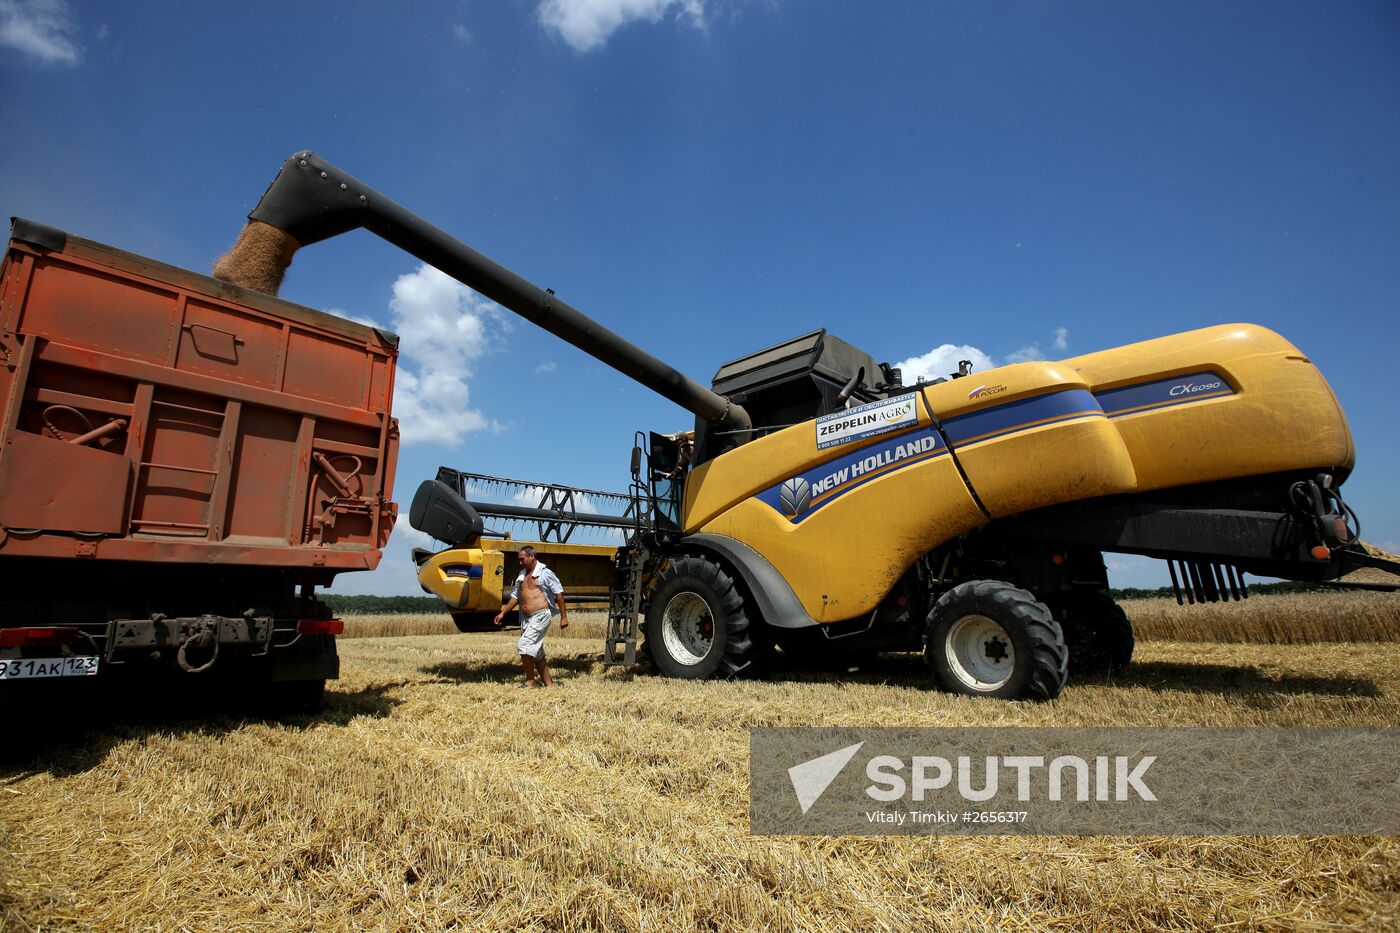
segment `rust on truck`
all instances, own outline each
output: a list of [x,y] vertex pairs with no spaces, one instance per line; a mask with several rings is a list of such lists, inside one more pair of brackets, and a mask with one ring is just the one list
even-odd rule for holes
[[[392,334],[18,219],[0,269],[0,561],[7,579],[0,628],[24,622],[83,623],[87,639],[108,622],[101,647],[111,662],[118,631],[143,648],[198,628],[206,647],[227,632],[232,643],[266,652],[275,638],[259,629],[250,643],[248,619],[266,619],[268,631],[329,614],[314,598],[314,587],[329,585],[337,573],[376,568],[398,512],[392,494],[398,435],[390,410],[398,339]],[[79,606],[65,611],[20,581],[53,588]],[[207,617],[232,621],[172,627],[165,620]]]

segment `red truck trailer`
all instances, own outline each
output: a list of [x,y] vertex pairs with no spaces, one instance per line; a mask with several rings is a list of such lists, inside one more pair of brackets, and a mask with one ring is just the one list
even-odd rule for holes
[[0,271],[0,694],[25,682],[58,678],[157,677],[162,670],[207,677],[232,676],[274,700],[314,706],[338,667],[334,636],[341,626],[314,594],[338,573],[377,567],[397,514],[392,492],[398,426],[390,414],[397,346],[395,335],[17,219]]

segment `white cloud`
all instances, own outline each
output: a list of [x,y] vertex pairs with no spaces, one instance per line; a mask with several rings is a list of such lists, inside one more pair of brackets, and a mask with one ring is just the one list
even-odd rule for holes
[[452,32],[457,39],[465,43],[471,43],[474,37],[470,30],[462,23],[454,23],[452,26]]
[[44,65],[65,64],[77,64],[80,58],[79,49],[73,39],[74,25],[65,0],[0,0],[0,45],[19,50]]
[[556,362],[552,361],[546,361],[538,364],[535,368],[535,374],[553,373],[557,372],[558,366]]
[[1054,332],[1053,349],[1058,350],[1064,350],[1068,348],[1068,328],[1062,326],[1056,328]]
[[903,384],[910,385],[920,380],[932,380],[939,377],[945,378],[958,371],[959,360],[971,360],[974,372],[991,369],[996,365],[988,355],[974,346],[944,344],[924,354],[895,364],[902,372]]
[[443,547],[422,533],[410,528],[406,516],[401,515],[385,548],[379,566],[371,572],[348,572],[339,574],[328,592],[338,595],[426,595],[417,580],[417,569],[411,558],[412,547],[425,547],[436,552]]
[[556,33],[578,52],[588,52],[601,48],[617,29],[629,22],[639,20],[655,23],[672,11],[680,19],[701,30],[705,28],[705,0],[543,0],[537,10],[537,18],[547,29]]
[[354,314],[347,310],[335,307],[325,309],[327,313],[343,318],[368,327],[379,329],[383,329],[383,325],[371,318]]
[[[611,529],[592,527],[576,527],[570,538],[571,543],[621,544],[625,539],[624,532],[620,529]],[[573,498],[574,512],[582,514],[615,514],[622,510],[606,508],[584,493],[575,493]],[[531,487],[518,490],[510,497],[513,504],[532,508],[540,507],[541,501],[545,494],[545,487]],[[520,520],[528,523],[528,527],[532,532],[538,527],[533,520]]]
[[500,323],[500,308],[440,271],[425,265],[395,280],[390,308],[393,330],[400,335],[401,342],[394,397],[394,412],[399,420],[402,443],[437,443],[456,448],[468,432],[487,428],[498,429],[498,424],[470,406],[468,380],[473,362],[489,347],[488,323]]
[[1040,349],[1037,344],[1029,344],[1007,355],[1004,360],[1004,364],[1011,364],[1042,360],[1046,358]]
[[[546,486],[529,486],[512,492],[510,501],[514,504],[531,508],[539,508],[548,491]],[[606,514],[606,510],[602,509],[590,496],[581,492],[576,492],[573,497],[574,511],[580,513]]]

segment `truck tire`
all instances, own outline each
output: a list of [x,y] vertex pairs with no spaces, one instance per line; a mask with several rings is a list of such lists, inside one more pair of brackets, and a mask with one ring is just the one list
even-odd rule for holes
[[963,583],[942,594],[929,613],[924,639],[926,660],[941,687],[963,695],[1042,701],[1058,697],[1067,679],[1068,655],[1062,631],[1049,609],[1029,592],[999,581],[980,580]]
[[273,715],[314,715],[320,713],[323,709],[326,679],[313,679],[270,683],[262,698],[262,709]]
[[1132,625],[1124,610],[1104,591],[1085,591],[1068,593],[1056,598],[1052,608],[1062,627],[1069,652],[1069,668],[1076,673],[1099,673],[1126,668],[1131,661],[1135,643]]
[[733,677],[752,664],[754,649],[743,599],[733,580],[723,568],[707,559],[693,556],[675,559],[659,576],[647,603],[644,648],[659,673],[674,678],[700,680],[716,677]]

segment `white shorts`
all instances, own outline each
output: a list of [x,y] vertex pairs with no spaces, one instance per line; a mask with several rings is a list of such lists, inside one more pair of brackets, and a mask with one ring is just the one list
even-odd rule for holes
[[544,656],[543,640],[553,617],[549,608],[545,608],[523,619],[522,624],[522,631],[518,644],[519,654],[539,659]]

